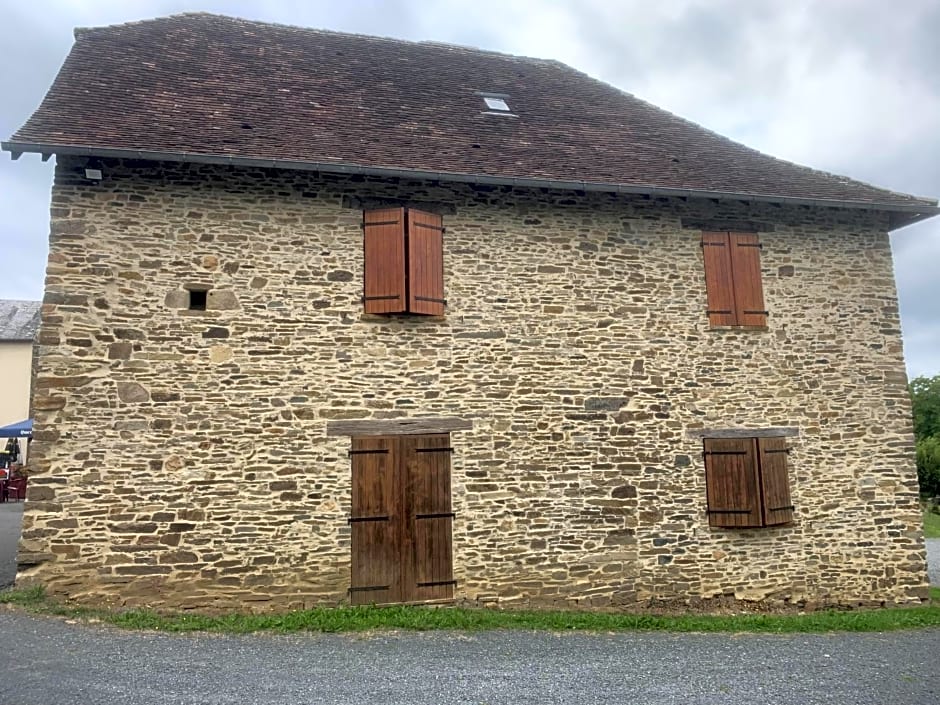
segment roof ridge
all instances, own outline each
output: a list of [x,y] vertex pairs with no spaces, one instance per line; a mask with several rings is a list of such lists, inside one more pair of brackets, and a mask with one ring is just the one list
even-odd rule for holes
[[126,22],[88,27],[75,27],[74,32],[75,38],[89,34],[101,33],[120,28],[126,28],[187,18],[227,21],[236,24],[248,24],[294,31],[309,35],[324,35],[355,38],[416,46],[425,46],[451,50],[458,50],[501,57],[505,59],[546,64],[562,64],[556,60],[537,57],[525,56],[457,43],[445,42],[430,39],[422,40],[415,40],[345,31],[325,29],[272,21],[255,19],[231,15],[201,11],[188,11],[169,15]]
[[0,299],[0,305],[7,304],[36,304],[37,306],[41,306],[43,300],[29,299]]

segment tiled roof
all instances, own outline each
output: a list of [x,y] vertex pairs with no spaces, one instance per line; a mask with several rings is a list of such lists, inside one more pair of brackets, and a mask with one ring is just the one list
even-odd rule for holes
[[41,302],[37,301],[7,300],[0,300],[0,341],[33,341],[39,329]]
[[[412,42],[267,24],[208,14],[191,13],[140,22],[76,31],[76,43],[39,109],[4,147],[11,151],[95,154],[95,150],[128,150],[162,154],[276,160],[278,166],[306,163],[440,173],[466,176],[466,181],[520,179],[619,185],[633,189],[658,189],[835,202],[903,210],[934,206],[936,201],[901,194],[772,158],[673,115],[558,62],[526,58],[437,43]],[[514,116],[487,114],[481,93],[504,94]]]

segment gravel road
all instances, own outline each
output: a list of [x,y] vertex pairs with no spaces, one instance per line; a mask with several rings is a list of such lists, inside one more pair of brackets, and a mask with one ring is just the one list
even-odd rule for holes
[[755,635],[637,634],[600,635],[493,632],[471,635],[442,632],[369,635],[251,636],[169,635],[127,632],[0,610],[0,633],[9,651],[0,664],[0,703],[95,705],[103,703],[194,705],[353,703],[357,705],[392,705],[422,703],[488,704],[627,703],[693,705],[758,702],[762,705],[936,704],[940,697],[935,655],[940,651],[940,629],[884,634],[759,636]]

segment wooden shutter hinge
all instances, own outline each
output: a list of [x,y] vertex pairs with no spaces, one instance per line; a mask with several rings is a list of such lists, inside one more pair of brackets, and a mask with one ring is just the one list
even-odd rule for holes
[[742,247],[752,247],[760,249],[764,248],[763,247],[762,243],[737,243],[737,246]]
[[792,505],[786,505],[784,506],[768,508],[769,511],[792,510],[795,510],[795,507]]
[[447,580],[445,581],[417,582],[416,585],[419,587],[428,587],[435,586],[452,585],[457,586],[457,580]]
[[706,314],[725,314],[729,315],[733,313],[733,311],[729,310],[706,310]]
[[790,448],[786,448],[782,449],[766,449],[762,452],[767,453],[783,453],[790,454],[792,449]]
[[444,226],[438,226],[436,225],[416,222],[412,224],[417,227],[421,227],[440,231],[443,234],[446,230]]
[[749,451],[705,451],[702,456],[717,455],[747,455]]
[[751,314],[769,316],[769,311],[764,310],[762,311],[745,310],[742,314]]
[[438,513],[416,514],[414,519],[424,519],[447,518],[455,518],[455,514],[453,511],[448,513]]
[[718,242],[700,242],[700,247],[711,246],[717,246],[724,247],[726,243]]
[[431,302],[440,303],[447,306],[447,299],[441,299],[430,297],[416,296],[413,298],[417,301],[424,301]]
[[363,449],[359,450],[352,450],[348,451],[348,456],[371,454],[388,454],[390,450],[386,449]]
[[369,222],[367,223],[363,222],[360,226],[363,231],[366,227],[379,226],[398,224],[401,221],[397,220],[392,220],[390,221],[385,221]]
[[348,523],[368,522],[377,521],[388,521],[390,517],[387,515],[380,515],[382,516],[359,517],[349,517],[347,520]]

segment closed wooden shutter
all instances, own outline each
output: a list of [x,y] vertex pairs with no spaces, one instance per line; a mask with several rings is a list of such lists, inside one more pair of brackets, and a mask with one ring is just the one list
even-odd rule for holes
[[395,457],[393,451],[394,439],[383,437],[353,439],[350,454],[352,462],[351,511],[351,577],[350,598],[351,604],[389,603],[402,601],[400,553],[401,533],[400,488],[396,478]]
[[408,222],[409,299],[408,312],[429,315],[444,315],[443,232],[442,219],[440,215],[409,209],[407,214]]
[[420,601],[450,599],[454,593],[452,558],[452,526],[454,517],[451,501],[451,447],[448,433],[422,436],[402,436],[402,451],[405,468],[405,512],[410,518],[405,527],[404,549],[406,572],[403,577],[405,601]]
[[764,524],[769,526],[793,522],[793,509],[789,485],[787,460],[789,451],[787,440],[782,438],[759,438],[758,441],[762,499]]
[[757,234],[731,232],[729,236],[730,251],[734,289],[734,305],[736,324],[743,326],[766,326],[767,319],[762,288],[760,260],[760,244]]
[[762,522],[756,452],[754,439],[704,439],[708,517],[710,525],[721,527],[760,527]]
[[703,251],[707,299],[707,311],[710,324],[714,326],[728,326],[735,325],[737,321],[731,258],[728,232],[703,232],[701,243]]
[[364,312],[369,313],[397,313],[406,311],[405,251],[405,212],[403,208],[393,208],[368,211],[364,212]]

